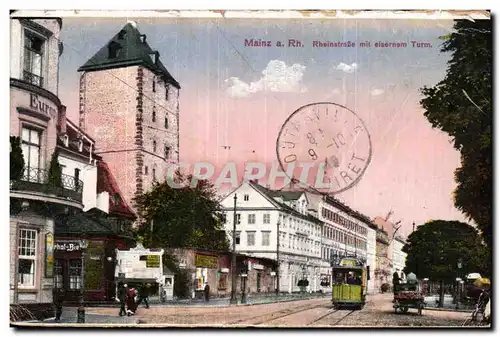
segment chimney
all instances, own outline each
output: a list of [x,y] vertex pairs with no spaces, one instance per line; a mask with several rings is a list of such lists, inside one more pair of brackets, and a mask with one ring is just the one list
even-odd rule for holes
[[60,134],[66,134],[66,106],[62,105],[61,105],[58,112],[58,116],[57,127]]
[[131,24],[133,27],[137,29],[137,23],[134,21],[131,20],[127,21],[127,24]]

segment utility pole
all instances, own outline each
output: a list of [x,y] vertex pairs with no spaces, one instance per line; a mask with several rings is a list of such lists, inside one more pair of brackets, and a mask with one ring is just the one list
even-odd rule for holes
[[277,239],[276,256],[277,260],[276,277],[276,296],[279,296],[280,288],[280,263],[279,256],[280,236],[280,232],[279,234],[280,227],[280,223],[278,219],[277,224]]
[[232,247],[232,261],[231,265],[232,269],[232,284],[231,293],[230,304],[237,304],[236,291],[236,228],[237,216],[236,212],[237,202],[237,196],[235,192],[234,198],[233,219]]

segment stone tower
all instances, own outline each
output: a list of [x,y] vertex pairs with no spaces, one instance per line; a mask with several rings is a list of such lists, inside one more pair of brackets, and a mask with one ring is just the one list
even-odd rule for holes
[[160,60],[160,54],[149,46],[144,35],[139,32],[135,23],[130,21],[116,35],[79,69],[80,75],[80,90],[79,101],[80,127],[96,140],[96,153],[100,154],[116,178],[126,202],[137,212],[136,206],[133,200],[135,196],[149,190],[154,181],[163,181],[169,167],[179,161],[179,95],[180,85],[171,75]]

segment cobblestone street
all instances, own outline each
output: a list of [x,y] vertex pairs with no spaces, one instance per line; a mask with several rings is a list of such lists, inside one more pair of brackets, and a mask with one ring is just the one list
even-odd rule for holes
[[[392,294],[378,294],[367,297],[367,303],[362,310],[334,310],[328,297],[279,303],[256,305],[240,305],[235,307],[225,306],[197,307],[153,307],[149,309],[139,308],[135,317],[139,324],[159,326],[181,326],[185,325],[239,327],[251,326],[264,327],[383,327],[456,326],[460,326],[468,316],[468,313],[446,311],[424,310],[422,316],[417,315],[415,308],[404,314],[400,313],[395,314],[392,305]],[[117,315],[116,308],[89,308],[86,312],[97,315]]]

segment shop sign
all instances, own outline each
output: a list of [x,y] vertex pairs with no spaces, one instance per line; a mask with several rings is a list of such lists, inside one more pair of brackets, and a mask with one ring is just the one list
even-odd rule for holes
[[264,266],[260,264],[253,264],[253,269],[258,270],[263,270],[264,268]]
[[351,259],[345,258],[341,260],[340,265],[341,266],[358,266],[359,264],[359,262],[355,259]]
[[46,248],[45,275],[45,277],[49,277],[47,278],[53,277],[53,272],[54,258],[53,254],[54,248],[54,237],[52,233],[49,233],[45,235]]
[[158,255],[147,255],[146,266],[148,268],[159,268],[160,266],[160,256]]
[[31,108],[40,112],[42,112],[50,116],[54,117],[57,115],[57,111],[52,105],[54,104],[48,104],[47,102],[43,102],[46,100],[41,100],[38,95],[31,93],[30,94],[30,108]]
[[78,242],[56,242],[54,246],[54,250],[70,252],[75,251],[80,251],[81,249],[80,243]]
[[205,255],[201,255],[197,254],[195,258],[196,266],[197,267],[207,268],[212,269],[216,269],[217,267],[217,257],[213,256]]

